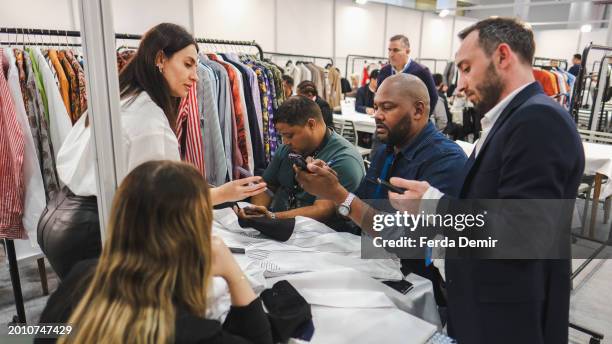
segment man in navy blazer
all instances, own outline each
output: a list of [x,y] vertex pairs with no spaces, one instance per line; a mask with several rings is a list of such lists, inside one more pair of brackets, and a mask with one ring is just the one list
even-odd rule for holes
[[[455,59],[460,72],[458,88],[466,94],[484,116],[482,120],[483,133],[465,167],[459,199],[559,199],[574,200],[584,168],[584,153],[579,136],[569,114],[545,94],[533,77],[531,64],[535,47],[532,31],[517,20],[508,18],[489,18],[467,28],[458,35],[463,40]],[[445,268],[448,300],[449,334],[460,343],[522,343],[539,344],[568,343],[568,337],[571,265],[569,259],[541,260],[446,259]],[[439,199],[446,196],[425,182],[395,178],[390,180],[392,184],[408,190],[403,194],[390,193],[390,199]],[[569,224],[558,231],[569,231]]]
[[403,35],[393,35],[389,41],[388,50],[389,64],[386,65],[381,69],[377,79],[377,85],[381,85],[386,78],[392,75],[400,73],[405,73],[415,75],[425,83],[428,91],[430,103],[430,115],[437,104],[438,96],[434,81],[431,73],[427,67],[420,64],[410,58],[410,48],[409,39]]

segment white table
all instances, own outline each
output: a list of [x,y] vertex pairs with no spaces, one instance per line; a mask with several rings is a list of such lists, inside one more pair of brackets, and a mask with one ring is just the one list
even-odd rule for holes
[[335,120],[349,120],[354,122],[356,132],[357,131],[369,133],[375,133],[376,129],[376,125],[374,117],[366,114],[359,113],[349,107],[343,106],[342,109],[343,114],[334,114],[333,116]]
[[[425,343],[439,328],[440,322],[430,281],[411,273],[405,278],[415,286],[405,295],[383,284],[373,276],[382,279],[399,279],[404,278],[399,271],[399,261],[390,259],[360,259],[361,238],[348,233],[339,233],[316,221],[305,217],[296,217],[296,226],[293,234],[287,242],[281,243],[265,238],[253,229],[242,229],[237,223],[237,218],[231,209],[214,211],[213,233],[223,238],[228,246],[244,248],[247,254],[236,254],[235,257],[257,292],[270,287],[278,280],[288,280],[311,305],[315,334],[310,343],[367,343],[380,342]],[[229,300],[225,297],[227,310]]]

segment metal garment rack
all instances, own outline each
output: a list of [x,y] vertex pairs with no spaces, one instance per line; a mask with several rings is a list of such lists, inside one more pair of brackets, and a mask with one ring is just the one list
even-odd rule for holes
[[[571,113],[577,125],[579,124],[579,115],[580,111],[583,107],[583,98],[585,91],[587,91],[587,97],[590,98],[591,81],[593,81],[595,68],[599,67],[599,71],[597,75],[601,76],[604,71],[604,66],[608,67],[608,63],[604,63],[605,59],[611,56],[612,52],[612,47],[593,45],[591,42],[583,51],[581,66],[579,73],[576,79],[572,96]],[[571,281],[580,274],[588,264],[608,246],[612,246],[612,241],[609,232],[607,241],[598,240],[593,237],[573,234],[575,237],[601,244],[571,275]],[[596,110],[603,112],[603,97],[606,80],[609,76],[606,70],[606,78],[599,78],[597,81],[599,90],[603,90],[603,92],[597,92],[596,98],[590,112],[589,125],[590,130],[596,129],[599,116],[595,116]],[[587,334],[591,336],[590,343],[599,343],[604,338],[603,334],[598,333],[580,326],[570,323],[570,327]],[[599,51],[604,52],[603,56],[600,61],[596,61],[592,65],[592,70],[587,72],[586,67],[589,54],[595,51]],[[598,202],[598,195],[593,195],[593,203]],[[588,87],[588,90],[584,89]]]
[[564,59],[555,58],[535,57],[534,56],[533,66],[536,67],[552,67],[556,62],[556,66],[564,70],[567,70],[568,65],[568,61]]
[[317,56],[311,55],[303,55],[286,53],[268,52],[263,52],[263,54],[272,56],[285,57],[297,58],[308,59],[312,59],[313,64],[318,59],[330,61],[331,65],[335,65],[334,60],[332,57]]
[[[13,41],[1,41],[0,45],[50,46],[71,47],[80,47],[81,44],[68,42],[68,37],[81,37],[81,31],[42,29],[18,28],[6,28],[0,27],[0,34],[11,34],[23,36],[21,40],[16,39]],[[17,315],[13,317],[13,323],[26,323],[25,308],[21,286],[16,254],[13,240],[5,239],[8,262],[16,307]],[[248,46],[257,48],[260,59],[264,60],[263,49],[254,41],[237,41],[214,39],[196,38],[197,43],[216,45]],[[66,42],[43,42],[37,41],[39,36],[45,36],[66,37]],[[140,40],[143,36],[134,34],[116,33],[114,39],[136,40]]]
[[381,62],[383,61],[387,62],[388,61],[388,57],[371,56],[361,55],[356,55],[350,54],[346,56],[345,75],[345,79],[348,79],[349,75],[348,71],[349,61],[351,61],[351,71],[350,75],[354,74],[355,68],[355,62],[361,60],[365,61],[372,60],[377,60]]
[[[11,34],[29,36],[46,36],[71,37],[81,37],[81,31],[58,30],[40,29],[16,28],[0,28],[0,34]],[[255,47],[258,51],[260,59],[264,58],[263,50],[257,42],[253,41],[239,41],[202,38],[196,38],[196,43],[218,45],[241,46],[248,46]],[[115,33],[115,39],[140,40],[142,35],[119,33]],[[54,45],[53,42],[48,43],[32,42],[33,43],[25,42],[28,45]],[[67,41],[66,44],[59,44],[62,46],[80,46],[80,44],[69,43]],[[7,44],[11,44],[11,42],[1,42]]]
[[[604,68],[610,64],[605,62],[612,54],[612,47],[597,45],[590,43],[583,51],[583,57],[579,74],[575,82],[572,98],[571,114],[578,126],[580,119],[580,110],[589,107],[584,105],[584,93],[587,92],[587,104],[591,96],[592,87],[590,87],[593,81],[597,80],[597,89],[604,91],[597,94],[593,100],[593,106],[590,107],[590,111],[587,129],[595,131],[599,130],[600,119],[604,114],[604,99],[605,89],[607,85],[605,81],[608,78],[597,78],[597,76],[604,74]],[[587,62],[589,54],[596,51],[600,51],[604,53],[601,59],[593,62],[591,71],[587,71]],[[605,74],[609,77],[607,69]]]
[[[449,60],[444,59],[424,58],[415,58],[414,60],[420,63],[430,61],[434,63],[434,67],[431,71],[432,74],[437,73],[443,73],[445,68],[449,61]],[[442,70],[438,72],[438,65],[439,63],[443,64]]]

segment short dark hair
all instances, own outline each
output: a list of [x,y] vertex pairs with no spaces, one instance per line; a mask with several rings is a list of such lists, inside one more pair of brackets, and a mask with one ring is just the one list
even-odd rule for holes
[[307,80],[300,82],[297,87],[297,94],[300,95],[304,95],[312,97],[318,95],[318,92],[316,86],[312,81]]
[[285,123],[291,126],[297,125],[304,126],[310,118],[313,118],[319,122],[323,122],[323,117],[320,109],[317,103],[304,96],[298,95],[297,96],[293,96],[285,100],[278,108],[273,120],[274,124],[281,123]]
[[479,37],[479,44],[485,52],[487,56],[491,56],[496,48],[503,43],[508,44],[513,51],[522,59],[524,63],[531,65],[534,57],[535,48],[535,44],[533,32],[529,27],[519,20],[515,18],[499,17],[492,17],[478,22],[461,31],[457,36],[463,41],[468,35],[474,31],[478,31]]
[[282,80],[286,82],[288,85],[292,87],[294,84],[294,80],[291,76],[287,75],[282,75]]
[[379,69],[375,69],[371,71],[369,75],[369,79],[371,80],[373,79],[377,79],[380,71]]
[[443,82],[443,78],[442,74],[438,73],[434,73],[433,76],[434,83],[436,87],[441,85]]
[[390,38],[389,41],[394,41],[401,40],[402,43],[408,48],[410,48],[409,38],[404,35],[400,34],[397,35],[395,35]]
[[581,54],[575,54],[574,53],[573,58],[580,60],[582,59],[581,56]]

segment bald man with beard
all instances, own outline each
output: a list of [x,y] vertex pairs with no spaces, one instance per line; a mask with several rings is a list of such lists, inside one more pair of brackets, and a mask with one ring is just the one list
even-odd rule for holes
[[[459,179],[467,157],[459,146],[437,131],[435,127],[429,120],[430,103],[426,85],[417,77],[407,74],[397,74],[386,79],[379,87],[374,99],[374,116],[376,123],[376,135],[383,143],[376,151],[370,167],[355,194],[351,194],[339,184],[334,172],[320,160],[309,164],[310,173],[297,170],[296,176],[303,189],[319,198],[332,200],[341,214],[348,208],[347,217],[351,219],[351,225],[359,228],[357,232],[365,231],[374,237],[380,235],[372,230],[373,200],[388,200],[388,192],[371,181],[379,178],[388,182],[391,177],[398,177],[425,181],[450,194],[457,194]],[[428,261],[402,259],[402,273],[407,274],[413,272],[431,280],[433,284],[435,297],[439,306],[446,306],[446,301],[441,287],[442,279],[438,270]]]

